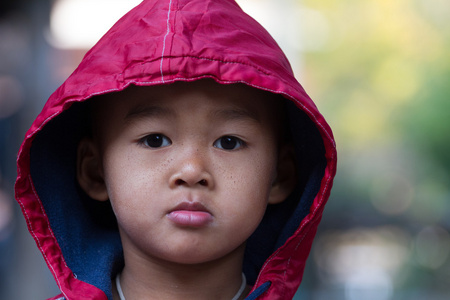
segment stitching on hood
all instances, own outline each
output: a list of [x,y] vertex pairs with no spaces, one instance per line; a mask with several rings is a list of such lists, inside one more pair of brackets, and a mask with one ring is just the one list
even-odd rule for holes
[[[304,240],[306,236],[310,231],[315,223],[319,222],[319,219],[316,218],[315,220],[311,222],[309,228],[303,235],[299,241],[294,249],[294,253],[295,253],[300,245]],[[312,215],[316,215],[316,213],[319,207],[321,207],[324,199],[325,193],[322,193],[322,196],[321,196],[318,204],[314,210]],[[290,255],[288,260],[286,266],[283,277],[286,279],[287,269],[288,271],[289,267],[291,261],[292,255]],[[332,176],[328,176],[328,178],[326,182],[323,191],[327,190],[332,178]],[[298,230],[298,231],[302,230],[305,225],[305,224],[306,223],[302,224]],[[331,160],[334,160],[335,155],[333,151],[331,158]]]
[[[42,213],[44,217],[48,220],[48,217],[43,207],[42,202],[39,197],[37,193],[33,181],[32,183],[31,175],[28,176],[28,177],[33,193],[38,200],[39,206]],[[51,230],[50,223],[48,222],[46,222],[50,233],[54,240],[57,241],[52,229]],[[61,258],[65,266],[66,267],[70,269],[67,264],[64,258],[64,256],[61,256]],[[75,273],[74,276],[76,279]]]
[[182,55],[184,56],[172,57],[175,58],[181,57],[188,58],[192,58],[202,60],[212,61],[216,62],[220,62],[226,64],[237,64],[251,67],[266,75],[270,76],[271,74],[257,66],[247,63],[245,63],[237,61],[228,61],[214,58],[204,57],[195,56],[187,55]]
[[163,42],[163,46],[160,63],[160,69],[162,82],[164,82],[163,65],[165,48],[166,44],[166,40],[170,32],[170,16],[171,12],[172,0],[169,1],[169,6],[168,11],[166,23],[167,23],[167,31],[164,37]]
[[[62,291],[61,284],[59,280],[59,277],[48,258],[45,252],[42,247],[40,240],[35,233],[31,221],[27,212],[24,208],[23,202],[19,199],[20,206],[21,206],[25,214],[30,231],[38,245],[38,247],[43,255],[46,262],[48,266],[50,266],[52,273],[56,279],[59,288],[67,299],[67,295]],[[30,184],[34,195],[42,211],[43,209],[41,201],[37,195],[35,190],[34,185],[31,179],[31,175],[29,175],[28,178]],[[48,220],[47,222],[46,221],[48,227],[49,225]],[[67,266],[65,263],[64,258],[63,261],[67,268]],[[54,237],[52,233],[53,239]],[[43,216],[47,217],[46,215]]]
[[[257,279],[255,283],[255,287],[259,284],[261,275],[267,266],[278,254],[281,249],[280,247],[278,250],[274,252],[271,256],[264,264],[261,268],[260,272]],[[317,218],[316,220],[307,223],[310,225],[308,230],[300,237],[300,239],[295,248],[296,251],[300,245],[304,240],[304,239],[312,227],[312,225],[318,222]],[[311,216],[315,216],[317,211],[323,202],[323,201],[325,197],[325,193],[322,192],[321,195],[319,202],[315,209],[313,211]],[[286,277],[286,273],[290,263],[292,256],[292,252],[288,259],[283,276],[284,280]],[[329,183],[331,182],[332,176],[328,176],[328,178],[323,189],[320,190],[326,191],[328,188]],[[301,232],[307,222],[302,222],[302,225],[298,228],[296,232]],[[335,156],[333,151],[331,158],[333,161]]]

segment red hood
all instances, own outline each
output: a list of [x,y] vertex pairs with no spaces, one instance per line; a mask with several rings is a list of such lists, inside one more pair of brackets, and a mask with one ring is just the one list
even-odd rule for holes
[[[289,101],[291,125],[297,152],[303,172],[297,190],[285,206],[268,212],[261,226],[250,240],[244,267],[248,280],[256,289],[271,285],[258,299],[289,299],[293,297],[301,281],[304,268],[324,207],[329,195],[336,169],[336,150],[331,130],[314,104],[294,76],[286,58],[276,43],[260,25],[242,11],[233,0],[162,0],[158,1],[145,1],[120,19],[86,55],[76,70],[51,97],[27,133],[18,156],[18,176],[16,184],[16,198],[21,206],[29,229],[66,299],[105,299],[110,296],[110,273],[114,273],[121,258],[120,242],[114,229],[97,227],[82,201],[83,197],[74,182],[75,145],[82,134],[83,120],[82,111],[72,104],[84,101],[96,95],[122,90],[131,84],[144,86],[166,84],[176,81],[190,81],[202,78],[212,78],[221,84],[240,83],[282,95]],[[309,119],[306,123],[299,121],[299,114],[306,114]],[[92,271],[104,267],[104,274]],[[92,242],[82,242],[81,236],[85,239],[92,238]],[[100,251],[105,254],[100,258],[94,255]],[[96,237],[98,233],[104,238],[100,242]],[[266,250],[260,251],[262,244]]]

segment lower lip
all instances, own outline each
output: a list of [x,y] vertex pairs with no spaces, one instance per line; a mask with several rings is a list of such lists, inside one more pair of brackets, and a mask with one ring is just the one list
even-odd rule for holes
[[167,216],[170,220],[176,224],[180,226],[191,227],[202,227],[210,223],[213,218],[211,214],[207,212],[203,211],[196,211],[180,210],[170,212]]

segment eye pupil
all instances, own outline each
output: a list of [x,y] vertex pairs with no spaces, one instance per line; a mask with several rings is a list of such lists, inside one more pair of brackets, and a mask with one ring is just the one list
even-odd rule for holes
[[162,145],[164,140],[163,141],[163,136],[159,134],[152,134],[154,135],[149,135],[146,139],[146,144],[150,147],[154,147],[154,148],[163,146]]
[[223,149],[230,150],[235,149],[236,145],[237,147],[237,142],[236,138],[228,136],[221,138],[220,144]]

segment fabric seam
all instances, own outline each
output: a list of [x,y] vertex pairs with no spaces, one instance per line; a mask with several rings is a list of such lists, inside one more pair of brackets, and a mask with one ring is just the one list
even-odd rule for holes
[[[21,207],[22,207],[25,214],[30,231],[32,235],[36,241],[41,252],[42,253],[47,264],[51,269],[54,276],[57,282],[57,284],[60,290],[67,299],[68,299],[67,295],[62,291],[62,287],[60,281],[59,282],[59,277],[56,273],[55,269],[54,269],[52,264],[49,260],[44,250],[40,241],[40,240],[35,233],[35,232],[27,211],[24,206],[22,200],[19,200]],[[36,199],[42,211],[42,204],[39,198],[36,194],[35,188],[33,183],[31,179],[31,175],[28,175],[28,180],[31,186],[31,188]],[[46,222],[48,227],[49,226],[48,219]],[[54,238],[53,234],[52,235]]]
[[[299,249],[298,248],[303,241],[306,236],[309,232],[312,227],[311,225],[315,224],[317,221],[317,219],[308,224],[310,225],[308,230],[300,237],[300,241],[296,245],[295,249]],[[317,212],[317,211],[323,202],[326,193],[322,193],[318,204],[312,213],[312,216],[315,217]],[[263,266],[260,273],[261,274],[269,263],[273,260],[273,258],[277,256],[279,251],[282,249],[280,247]],[[286,265],[283,275],[283,279],[285,280],[286,278],[286,273],[293,255],[291,254]],[[328,176],[328,178],[326,182],[323,191],[327,190],[332,176]],[[301,227],[295,232],[299,232],[305,227],[306,223],[306,222],[305,223],[301,225]],[[258,276],[255,286],[257,286],[258,285],[260,280],[260,276]],[[331,157],[331,160],[334,160],[335,154],[334,156],[334,152]]]
[[168,10],[166,24],[167,22],[167,30],[163,40],[163,47],[160,62],[160,68],[161,78],[162,82],[166,82],[164,81],[163,66],[164,57],[166,42],[166,40],[170,32],[170,16],[172,4],[172,0],[169,1],[169,6]]

